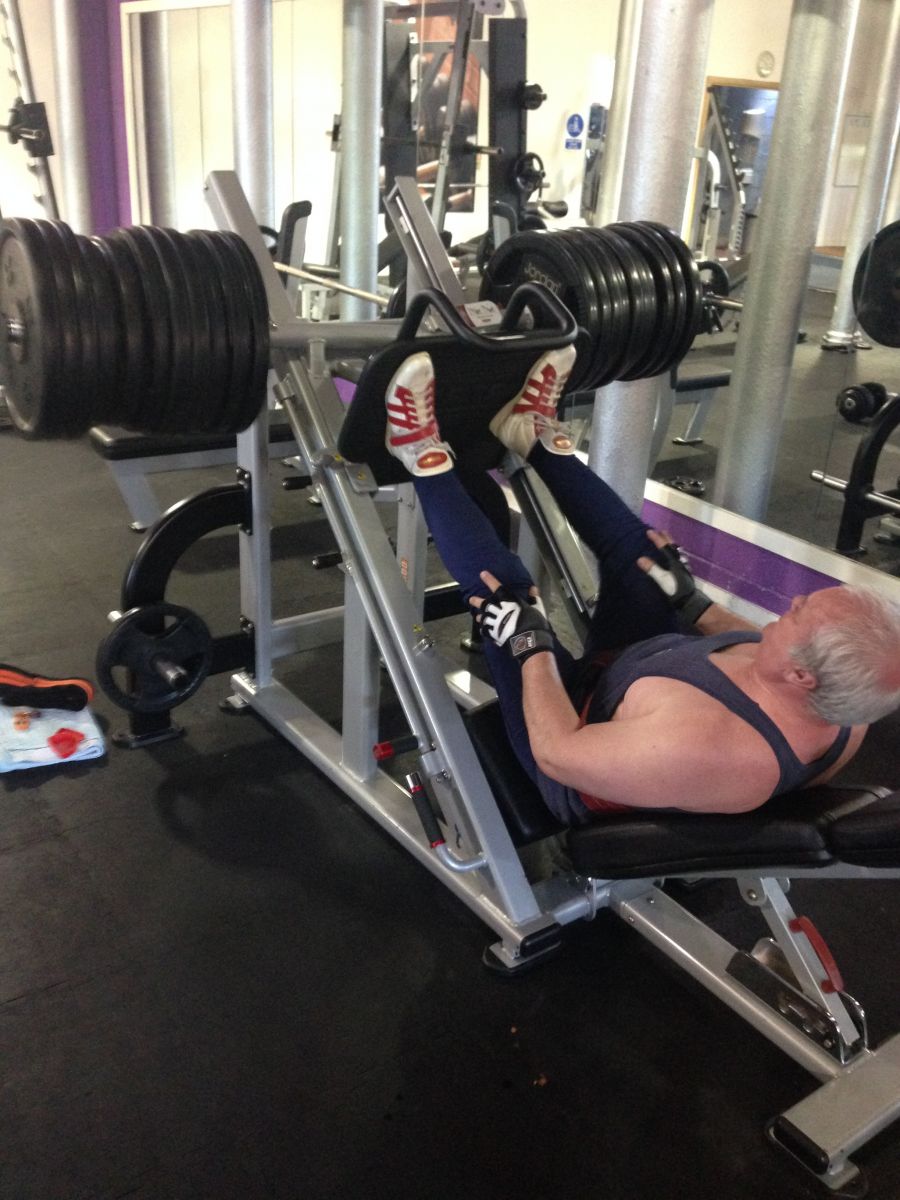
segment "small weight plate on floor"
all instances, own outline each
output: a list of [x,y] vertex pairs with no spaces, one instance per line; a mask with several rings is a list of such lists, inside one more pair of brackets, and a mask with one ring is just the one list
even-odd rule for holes
[[145,432],[171,432],[173,428],[171,413],[174,346],[171,328],[171,313],[165,279],[156,252],[140,226],[120,228],[110,236],[121,243],[130,254],[140,279],[140,292],[143,298],[145,319],[143,333],[147,356],[146,381],[139,394],[139,409],[135,414],[136,428]]
[[116,377],[119,389],[119,398],[111,416],[113,422],[129,429],[140,430],[142,416],[149,402],[145,398],[145,392],[153,385],[152,358],[154,349],[149,317],[138,267],[133,254],[125,241],[114,234],[104,238],[92,238],[91,243],[104,259],[113,290],[114,303],[110,315],[110,331],[117,334],[118,350],[116,365]]
[[251,349],[249,345],[247,314],[238,271],[229,247],[218,232],[199,230],[191,233],[206,249],[215,265],[217,293],[228,349],[226,383],[219,412],[222,432],[232,432],[238,429],[246,398],[246,391],[251,374]]
[[0,382],[4,387],[10,415],[17,428],[28,437],[57,436],[64,424],[57,410],[64,383],[62,323],[54,273],[42,239],[30,220],[8,218],[0,227]]
[[63,436],[79,436],[85,432],[91,423],[86,407],[86,390],[89,385],[83,362],[82,331],[78,307],[78,295],[74,278],[68,242],[55,222],[39,218],[32,223],[43,242],[47,259],[53,272],[61,322],[64,384],[55,401],[58,419],[57,433]]
[[702,282],[691,251],[684,241],[673,231],[661,223],[645,221],[641,223],[657,231],[667,242],[674,251],[681,267],[686,289],[686,321],[681,342],[673,348],[672,357],[669,367],[677,366],[687,352],[700,330],[702,315]]
[[665,364],[673,335],[676,299],[674,282],[669,267],[659,249],[664,243],[653,238],[650,231],[645,230],[635,223],[618,223],[611,227],[628,241],[641,256],[649,269],[654,281],[656,318],[646,355],[636,367],[642,378],[651,378],[660,373]]
[[900,347],[900,221],[896,221],[881,230],[863,251],[854,274],[852,289],[852,300],[857,319],[863,331],[877,343],[894,348]]
[[163,602],[134,608],[120,616],[98,649],[96,660],[96,677],[109,698],[127,711],[141,713],[165,712],[182,703],[195,693],[208,675],[212,661],[212,638],[204,621],[193,610]]

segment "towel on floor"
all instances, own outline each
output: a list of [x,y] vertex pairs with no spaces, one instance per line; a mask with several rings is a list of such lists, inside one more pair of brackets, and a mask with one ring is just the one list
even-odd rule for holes
[[101,730],[88,707],[77,712],[48,708],[38,709],[27,706],[6,707],[0,705],[0,773],[15,770],[97,758],[106,752]]

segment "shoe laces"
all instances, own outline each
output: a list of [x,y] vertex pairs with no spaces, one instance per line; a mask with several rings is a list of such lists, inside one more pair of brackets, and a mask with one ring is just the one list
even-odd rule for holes
[[539,373],[530,376],[523,390],[522,400],[516,406],[516,411],[534,413],[541,424],[546,423],[556,428],[559,424],[556,416],[559,403],[569,375],[560,375],[552,365],[547,363]]
[[435,380],[432,375],[423,387],[413,388],[403,385],[397,385],[387,407],[393,427],[423,436],[436,434],[434,403]]

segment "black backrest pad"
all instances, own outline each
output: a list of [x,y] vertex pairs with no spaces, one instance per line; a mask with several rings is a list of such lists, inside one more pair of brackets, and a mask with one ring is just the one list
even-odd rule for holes
[[[579,872],[599,878],[644,878],[707,871],[728,873],[732,870],[825,865],[836,860],[885,866],[900,862],[900,803],[896,803],[880,818],[876,815],[886,803],[884,789],[825,785],[784,795],[746,814],[714,814],[641,810],[598,817],[597,823],[570,833],[568,844],[573,865]],[[887,861],[880,847],[892,843],[893,860]]]
[[385,448],[387,390],[395,372],[408,357],[424,350],[430,354],[435,370],[435,409],[442,438],[465,459],[466,468],[473,472],[488,470],[498,465],[505,451],[487,428],[491,419],[520,389],[541,352],[526,342],[501,354],[462,343],[454,337],[443,335],[412,338],[393,342],[373,354],[365,364],[338,439],[338,450],[347,460],[368,464],[379,484],[406,482],[410,476]]

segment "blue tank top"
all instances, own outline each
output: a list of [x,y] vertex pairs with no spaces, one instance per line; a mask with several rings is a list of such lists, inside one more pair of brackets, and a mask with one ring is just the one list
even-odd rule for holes
[[652,676],[668,678],[687,683],[722,703],[728,710],[748,723],[765,739],[775,755],[780,769],[780,778],[773,795],[801,788],[836,763],[846,746],[853,727],[842,726],[825,754],[807,764],[800,762],[781,731],[765,712],[724,673],[709,660],[709,655],[731,645],[760,641],[760,633],[734,631],[710,636],[671,634],[659,635],[628,647],[601,674],[585,711],[585,723],[598,723],[610,720],[629,687],[640,678]]

